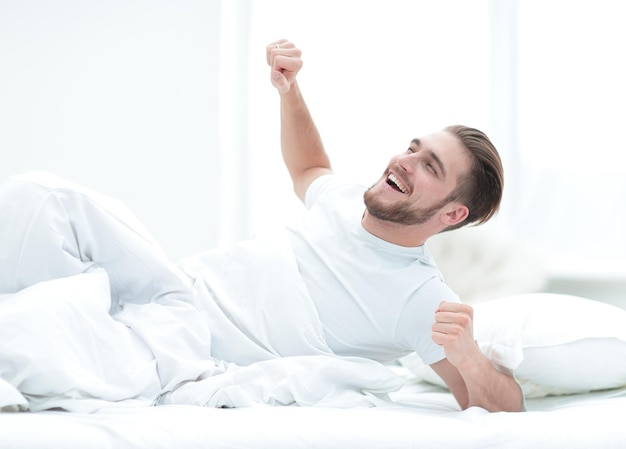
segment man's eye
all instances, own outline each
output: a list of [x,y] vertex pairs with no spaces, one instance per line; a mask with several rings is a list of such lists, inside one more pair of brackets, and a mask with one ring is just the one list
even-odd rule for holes
[[436,170],[433,164],[429,162],[426,163],[427,168],[431,173],[436,174]]
[[406,151],[408,153],[406,154],[414,153],[415,151],[412,147],[408,147]]

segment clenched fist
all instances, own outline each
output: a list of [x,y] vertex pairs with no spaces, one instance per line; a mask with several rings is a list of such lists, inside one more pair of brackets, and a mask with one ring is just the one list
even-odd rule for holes
[[473,336],[473,308],[467,304],[452,303],[443,301],[435,313],[435,321],[432,327],[432,340],[443,347],[447,358],[451,364],[461,370],[465,365],[482,356]]
[[278,90],[281,95],[288,92],[296,78],[296,76],[302,66],[303,62],[301,58],[301,50],[295,47],[294,43],[281,39],[271,44],[266,47],[266,56],[267,62],[271,69],[271,82]]

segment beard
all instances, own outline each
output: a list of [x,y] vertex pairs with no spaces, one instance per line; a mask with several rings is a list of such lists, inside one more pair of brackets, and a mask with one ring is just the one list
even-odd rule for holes
[[393,203],[387,203],[380,200],[372,191],[373,186],[365,191],[363,198],[367,209],[371,215],[380,220],[403,225],[416,225],[425,223],[429,220],[444,206],[449,202],[448,197],[439,203],[429,207],[419,208],[411,208],[411,203],[408,201],[397,201]]

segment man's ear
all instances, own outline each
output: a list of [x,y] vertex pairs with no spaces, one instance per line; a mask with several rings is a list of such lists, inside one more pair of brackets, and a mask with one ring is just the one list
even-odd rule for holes
[[467,218],[469,214],[469,209],[464,205],[457,203],[451,203],[444,209],[444,213],[440,216],[442,221],[446,226],[453,226],[461,222]]

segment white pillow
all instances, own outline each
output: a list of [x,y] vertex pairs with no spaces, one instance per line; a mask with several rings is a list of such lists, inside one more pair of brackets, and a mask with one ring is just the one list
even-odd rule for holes
[[[626,385],[626,310],[604,303],[575,296],[546,293],[532,293],[502,298],[474,305],[474,335],[483,352],[495,363],[512,371],[523,389],[526,399],[550,395],[569,394],[621,387]],[[443,382],[430,368],[413,359],[402,362],[425,381],[444,386]]]
[[[76,275],[40,283],[13,294],[0,294],[0,378],[20,392],[28,401],[28,408],[33,411],[57,407],[78,411],[92,411],[111,402],[119,404],[123,401],[151,405],[160,391],[154,356],[132,331],[109,315],[110,300],[108,276],[103,270]],[[25,406],[18,395],[11,400],[18,403],[4,405]]]

